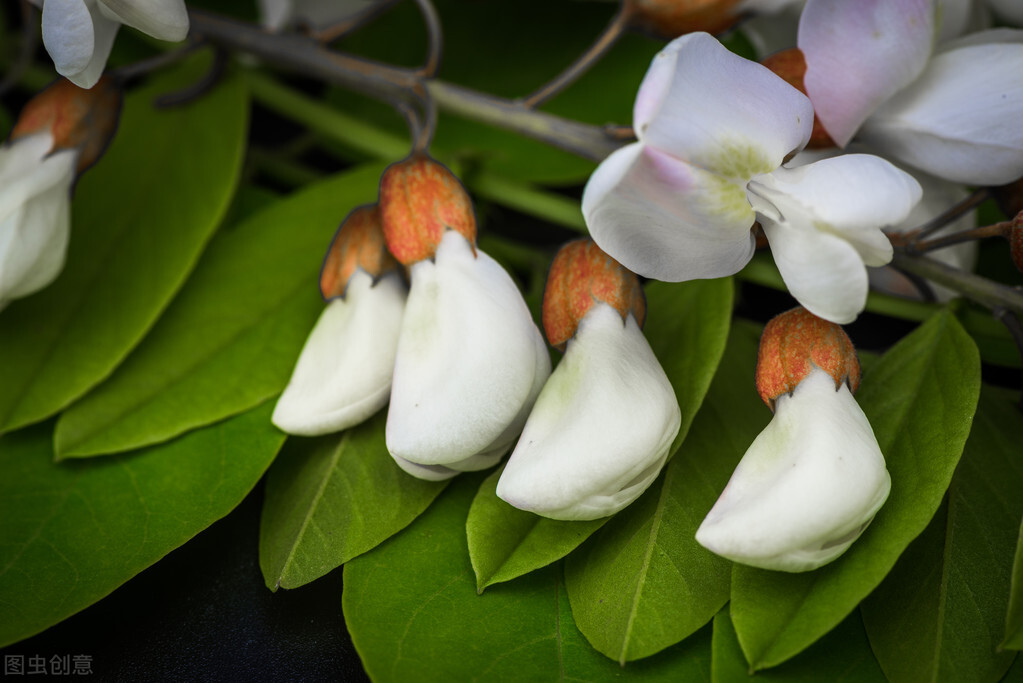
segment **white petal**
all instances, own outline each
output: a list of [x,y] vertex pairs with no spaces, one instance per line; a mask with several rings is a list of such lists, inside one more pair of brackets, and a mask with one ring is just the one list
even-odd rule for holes
[[773,258],[790,293],[804,307],[817,316],[839,324],[851,323],[865,307],[868,281],[865,265],[853,245],[841,237],[814,228],[804,223],[778,222],[764,219],[762,224],[769,241]]
[[777,13],[763,14],[756,15],[746,20],[741,24],[740,29],[753,46],[757,56],[762,59],[776,52],[795,47],[797,43],[797,32],[802,3],[795,7],[791,7]]
[[918,80],[884,104],[864,124],[861,134],[864,140],[891,156],[940,177],[960,183],[987,185],[1004,184],[1023,175],[1023,127],[1016,124],[1023,115],[1023,43],[1002,42],[993,44],[970,44],[937,54]]
[[475,256],[464,236],[449,230],[443,237],[434,261],[424,260],[412,265],[410,293],[401,327],[386,433],[387,446],[393,456],[421,465],[454,465],[474,456],[492,452],[522,412],[524,405],[533,399],[538,373],[546,378],[551,368],[543,342],[519,291],[509,275],[491,258],[478,249]]
[[66,150],[41,159],[36,155],[53,145],[49,133],[23,138],[0,148],[0,308],[11,299],[26,296],[46,286],[56,278],[64,264],[70,228],[70,191],[75,175],[77,151]]
[[804,84],[817,115],[832,138],[840,146],[846,145],[866,118],[883,102],[915,79],[924,68],[931,53],[935,29],[933,4],[927,0],[808,0],[800,21],[798,42],[807,62]]
[[832,233],[850,242],[868,265],[879,266],[890,262],[893,252],[891,244],[881,229],[903,222],[923,195],[920,185],[912,176],[879,157],[863,154],[846,154],[793,168],[781,168],[750,183],[750,191],[766,196],[791,222],[804,221],[819,230]]
[[120,22],[161,40],[178,42],[186,38],[189,27],[189,20],[184,0],[98,0],[103,10],[112,18],[117,18]]
[[294,0],[259,0],[258,5],[262,25],[267,28],[273,31],[279,31],[291,22],[294,9]]
[[890,489],[890,477],[869,423],[844,383],[836,392],[833,378],[823,371],[815,368],[792,393],[778,398],[775,416],[746,452],[728,484],[696,533],[697,541],[715,553],[741,563],[768,569],[795,572],[812,570],[836,559],[856,540],[886,500]]
[[94,36],[93,21],[89,9],[83,0],[47,0],[43,6],[42,19],[42,36],[44,45],[54,62],[57,72],[63,75],[76,74],[84,70],[92,58],[94,50]]
[[370,275],[359,269],[348,283],[346,297],[329,301],[307,340],[288,384],[275,407],[273,423],[287,433],[301,435],[319,435],[341,431],[364,421],[387,404],[398,340],[398,334],[405,305],[406,290],[399,275],[390,273],[374,284]]
[[752,258],[755,241],[750,231],[755,217],[747,199],[744,184],[712,174],[636,142],[610,154],[591,176],[583,193],[582,210],[591,235],[598,246],[628,268],[641,275],[667,281],[678,281],[726,276],[739,271]]
[[735,55],[706,33],[692,33],[675,40],[656,56],[638,93],[634,109],[634,125],[639,141],[707,170],[742,181],[777,168],[787,156],[805,145],[812,129],[813,109],[806,97],[765,67]]
[[631,503],[651,484],[661,470],[680,425],[680,411],[672,387],[631,314],[624,325],[619,312],[602,302],[591,309],[584,317],[562,360],[541,392],[519,440],[498,482],[497,495],[516,507],[555,519],[593,519],[613,514]]

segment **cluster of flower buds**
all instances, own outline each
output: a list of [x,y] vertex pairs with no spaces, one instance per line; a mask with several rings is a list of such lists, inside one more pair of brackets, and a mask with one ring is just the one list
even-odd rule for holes
[[681,412],[671,385],[640,329],[645,317],[645,302],[638,277],[600,250],[589,238],[569,243],[559,251],[550,269],[543,304],[543,321],[549,342],[566,353],[541,392],[497,486],[497,495],[515,507],[556,519],[594,519],[616,513],[636,499],[653,482],[667,459],[670,447],[680,428]]
[[768,569],[796,572],[812,570],[836,559],[860,536],[887,498],[892,483],[871,427],[852,395],[859,383],[860,367],[852,343],[841,328],[798,307],[774,318],[765,328],[760,345],[756,375],[757,388],[763,400],[774,412],[773,418],[745,453],[723,492],[697,531],[696,540],[713,552],[740,563]]
[[0,149],[0,310],[10,301],[35,292],[52,282],[63,268],[70,231],[70,196],[75,179],[99,158],[114,135],[120,110],[122,96],[119,88],[106,78],[91,90],[84,90],[61,78],[25,104],[8,141]]

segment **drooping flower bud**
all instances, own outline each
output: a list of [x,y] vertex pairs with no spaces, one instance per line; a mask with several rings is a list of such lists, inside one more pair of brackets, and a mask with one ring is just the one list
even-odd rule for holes
[[321,293],[324,299],[344,298],[350,280],[357,270],[362,270],[375,280],[390,272],[399,270],[400,266],[387,249],[381,224],[379,207],[375,204],[358,207],[352,211],[339,228],[330,246],[321,271],[320,282]]
[[860,366],[852,343],[841,326],[817,317],[800,306],[777,316],[766,325],[760,342],[756,374],[757,389],[763,401],[773,410],[779,396],[792,393],[796,387],[816,366],[833,377],[836,389],[845,382],[854,393],[860,383]]
[[426,259],[433,259],[445,233],[449,230],[457,231],[474,247],[476,240],[476,222],[471,199],[458,179],[443,165],[425,156],[412,156],[387,168],[381,178],[379,202],[384,233],[388,248],[400,263],[407,266]]
[[740,0],[627,0],[626,7],[632,25],[659,38],[670,39],[692,32],[703,31],[714,34],[723,32],[737,22],[740,15],[736,8]]
[[549,343],[560,350],[564,350],[566,342],[575,335],[579,322],[592,307],[599,303],[606,303],[618,312],[624,321],[631,312],[641,328],[645,320],[646,306],[642,288],[638,277],[600,249],[591,239],[585,238],[568,243],[560,249],[551,265],[544,294],[543,309],[543,324]]
[[[805,58],[800,48],[790,48],[776,53],[761,60],[761,64],[770,70],[805,95],[806,91],[804,80],[807,67]],[[836,146],[819,118],[815,115],[811,136],[805,148],[812,149],[820,149],[831,148]]]
[[407,290],[400,268],[386,249],[376,204],[355,208],[342,223],[331,244],[321,272],[320,289],[328,303],[306,341],[288,384],[275,407],[272,422],[286,433],[311,436],[337,432],[361,423],[388,403],[400,327],[404,313]]
[[839,326],[817,319],[801,308],[780,315],[768,324],[761,339],[757,371],[758,390],[775,412],[773,419],[748,448],[721,495],[696,532],[696,540],[710,551],[737,562],[761,568],[793,572],[810,571],[836,559],[860,536],[888,497],[892,481],[868,420],[853,397],[850,387],[858,384],[859,369],[851,343]]
[[78,150],[77,174],[81,173],[97,161],[104,151],[116,131],[123,95],[120,87],[110,78],[104,77],[91,89],[83,89],[63,78],[56,81],[38,94],[25,105],[9,137],[12,142],[27,136],[45,132],[53,136],[52,151],[69,150]]
[[1014,263],[1019,270],[1023,273],[1023,210],[1015,216],[1012,222],[1012,226],[1008,236],[1010,244],[1011,256]]
[[554,519],[593,519],[613,514],[634,501],[658,476],[681,424],[681,411],[671,385],[639,327],[646,309],[638,277],[599,250],[590,239],[570,242],[558,253],[549,273],[544,302],[544,320],[550,342],[561,339],[566,353],[540,394],[497,486],[497,495],[515,507]]

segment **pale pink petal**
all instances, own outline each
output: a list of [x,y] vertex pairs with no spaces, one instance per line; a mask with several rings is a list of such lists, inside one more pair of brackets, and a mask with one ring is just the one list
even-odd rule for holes
[[927,0],[809,0],[800,21],[798,43],[808,63],[804,84],[817,115],[838,146],[845,146],[866,118],[884,101],[913,81],[923,70],[931,53],[935,30],[934,6]]
[[1023,42],[999,42],[986,44],[968,44],[937,54],[917,81],[887,102],[865,122],[861,137],[884,153],[942,178],[967,184],[994,185],[1007,183],[1023,175],[1023,126],[1018,125],[1023,115]]
[[667,281],[678,281],[726,276],[739,271],[752,257],[754,241],[750,231],[755,217],[747,199],[744,184],[709,173],[637,142],[611,154],[591,176],[583,195],[582,210],[591,235],[597,244],[626,267],[641,275]]
[[812,129],[813,111],[806,97],[763,66],[735,55],[706,33],[692,33],[675,40],[656,56],[638,93],[634,110],[634,128],[640,141],[701,168],[742,181],[777,168],[785,158],[805,145]]

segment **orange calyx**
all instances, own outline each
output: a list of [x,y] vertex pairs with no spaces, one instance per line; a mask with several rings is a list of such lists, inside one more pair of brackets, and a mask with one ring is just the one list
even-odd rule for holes
[[815,367],[825,370],[835,380],[836,390],[844,381],[854,393],[860,383],[860,366],[853,344],[840,325],[819,318],[802,307],[797,307],[775,317],[765,326],[760,342],[756,372],[757,389],[763,401],[773,410],[777,398],[792,391]]
[[397,270],[401,267],[387,249],[382,229],[379,208],[375,204],[355,208],[343,221],[330,246],[321,271],[320,282],[321,293],[325,299],[344,297],[348,283],[357,270],[363,270],[376,280],[392,270]]
[[551,345],[563,351],[569,339],[574,336],[580,320],[598,302],[607,303],[617,310],[625,320],[631,312],[640,326],[644,323],[646,309],[645,300],[638,276],[601,250],[591,239],[583,238],[564,245],[555,256],[549,272],[544,293],[542,317],[545,331]]
[[457,178],[443,165],[425,156],[412,156],[387,168],[381,178],[379,202],[384,236],[391,252],[399,262],[406,266],[422,260],[433,258],[445,232],[452,229],[462,234],[471,245],[476,245],[476,222],[471,199]]
[[741,16],[734,10],[739,0],[627,0],[630,24],[634,27],[664,39],[670,39],[692,32],[703,31],[713,34],[721,33],[736,23]]
[[104,77],[91,89],[83,89],[65,79],[61,78],[36,95],[25,105],[11,134],[11,140],[43,132],[50,132],[54,139],[53,150],[80,149],[77,168],[79,174],[92,165],[100,157],[116,131],[122,100],[122,90],[110,77]]
[[[806,95],[804,80],[807,67],[804,54],[799,48],[790,48],[771,55],[761,61],[762,65],[766,67],[802,93]],[[834,148],[836,145],[820,121],[819,117],[815,116],[811,136],[806,148],[817,149]]]

